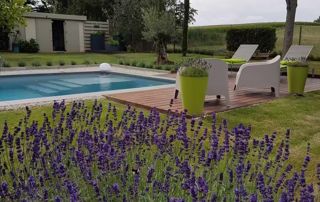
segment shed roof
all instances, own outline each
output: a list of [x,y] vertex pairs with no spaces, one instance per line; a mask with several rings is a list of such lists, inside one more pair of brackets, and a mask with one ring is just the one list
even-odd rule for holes
[[29,18],[39,18],[48,19],[63,20],[67,20],[82,21],[86,21],[87,19],[87,17],[86,16],[74,15],[56,14],[49,13],[35,12],[29,12],[24,15],[24,17]]

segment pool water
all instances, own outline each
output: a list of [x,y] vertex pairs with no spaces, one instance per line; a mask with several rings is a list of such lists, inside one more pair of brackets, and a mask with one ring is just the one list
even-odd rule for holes
[[149,78],[122,74],[110,73],[90,72],[92,73],[78,73],[56,74],[37,75],[5,76],[0,77],[0,101],[6,101],[36,98],[76,94],[106,91],[128,89],[136,88],[158,86],[171,84],[175,83],[170,80]]

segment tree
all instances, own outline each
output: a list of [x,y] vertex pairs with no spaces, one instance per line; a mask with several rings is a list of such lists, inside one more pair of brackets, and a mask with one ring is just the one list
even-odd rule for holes
[[184,11],[183,28],[182,45],[182,55],[185,56],[186,56],[188,47],[188,28],[189,18],[190,4],[189,0],[184,0]]
[[297,0],[286,0],[287,7],[287,11],[285,29],[284,38],[282,54],[285,55],[292,44],[293,40],[294,31],[294,27],[296,12],[297,5]]
[[145,30],[142,34],[145,39],[154,42],[155,47],[157,55],[157,64],[166,64],[170,63],[168,59],[167,53],[166,51],[167,45],[176,34],[176,28],[175,24],[176,20],[174,10],[170,9],[170,7],[162,8],[163,4],[155,4],[155,5],[143,10],[143,21],[145,26]]
[[320,17],[319,15],[318,19],[314,20],[315,23],[320,23]]
[[25,5],[25,0],[1,0],[0,3],[0,29],[7,31],[5,32],[10,32],[17,26],[25,23],[25,20],[23,16],[25,13],[29,11],[29,7]]

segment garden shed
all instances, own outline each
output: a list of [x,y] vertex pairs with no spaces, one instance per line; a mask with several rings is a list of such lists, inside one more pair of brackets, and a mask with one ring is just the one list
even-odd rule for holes
[[[18,27],[19,33],[17,38],[21,40],[26,40],[35,39],[39,46],[39,52],[81,52],[90,51],[90,45],[86,43],[88,43],[88,37],[90,37],[90,34],[97,32],[104,32],[106,38],[108,37],[109,27],[107,22],[97,22],[87,21],[87,16],[72,15],[56,14],[48,13],[32,12],[25,14],[26,21],[26,25]],[[13,42],[13,37],[11,37],[11,42]]]

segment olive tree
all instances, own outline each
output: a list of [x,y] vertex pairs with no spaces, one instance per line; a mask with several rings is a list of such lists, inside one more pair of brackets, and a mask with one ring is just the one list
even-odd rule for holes
[[153,41],[157,55],[157,64],[168,64],[169,62],[166,49],[168,44],[173,37],[174,39],[177,34],[177,30],[175,24],[176,20],[174,11],[167,9],[162,9],[156,6],[152,6],[143,10],[143,20],[145,29],[142,33],[144,38],[149,41]]

